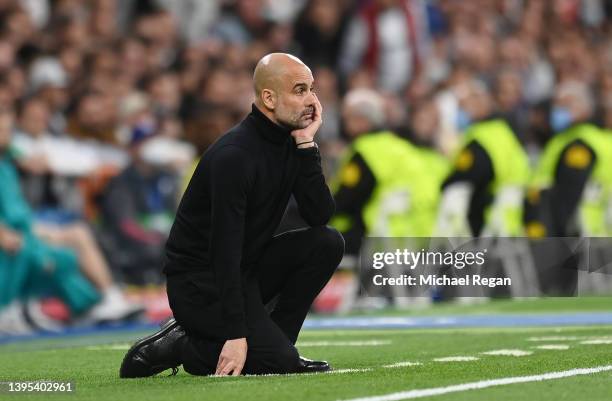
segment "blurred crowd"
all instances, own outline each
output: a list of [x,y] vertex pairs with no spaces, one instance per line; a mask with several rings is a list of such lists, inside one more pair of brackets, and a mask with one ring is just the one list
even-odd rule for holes
[[[317,137],[324,159],[324,168],[332,183],[348,145],[361,133],[383,128],[451,159],[461,144],[463,132],[483,109],[507,122],[534,164],[555,129],[548,116],[560,86],[579,85],[583,101],[592,105],[587,118],[598,126],[612,128],[612,1],[605,0],[27,0],[0,0],[0,281],[0,310],[27,308],[36,321],[37,307],[20,304],[26,293],[54,292],[68,304],[72,313],[90,322],[134,317],[142,308],[123,299],[118,289],[121,283],[159,283],[164,244],[178,201],[199,156],[221,135],[249,113],[253,99],[252,70],[259,59],[269,52],[288,52],[301,58],[313,71],[317,95],[324,106],[324,124]],[[488,93],[468,116],[463,98],[474,91]],[[381,102],[349,101],[345,94],[368,89]],[[6,265],[29,266],[19,278],[6,273]]]

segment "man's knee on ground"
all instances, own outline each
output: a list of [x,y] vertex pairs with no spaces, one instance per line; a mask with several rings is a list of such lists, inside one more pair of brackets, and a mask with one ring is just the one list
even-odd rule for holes
[[332,261],[335,267],[339,264],[343,256],[345,244],[342,234],[332,227],[326,226],[319,226],[315,227],[311,227],[314,233],[314,241],[319,252],[321,252]]

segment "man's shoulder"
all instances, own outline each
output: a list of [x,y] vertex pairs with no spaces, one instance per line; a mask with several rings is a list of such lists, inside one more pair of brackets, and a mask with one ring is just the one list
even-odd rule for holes
[[222,163],[237,163],[244,165],[248,160],[252,159],[252,155],[257,153],[258,146],[257,141],[257,137],[252,126],[248,123],[247,118],[232,128],[224,134],[207,149],[202,158],[202,163],[210,165],[211,162],[215,164]]
[[236,149],[251,150],[256,144],[258,137],[255,133],[255,128],[249,121],[248,117],[230,129],[212,144],[206,153],[215,153],[220,151],[223,149],[228,152],[236,151]]

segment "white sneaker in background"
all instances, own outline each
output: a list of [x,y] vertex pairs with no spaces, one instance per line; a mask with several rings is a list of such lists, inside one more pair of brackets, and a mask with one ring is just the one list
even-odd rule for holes
[[26,321],[23,311],[23,305],[19,302],[14,302],[0,310],[0,335],[26,335],[34,332],[33,328]]
[[127,320],[133,320],[139,317],[145,310],[144,306],[137,303],[129,302],[124,296],[118,287],[114,286],[106,290],[103,294],[101,301],[95,305],[80,318],[76,320],[78,324],[91,324]]
[[52,318],[43,312],[40,301],[38,300],[30,300],[24,305],[23,310],[24,315],[27,322],[36,329],[47,332],[59,333],[66,327],[62,322]]

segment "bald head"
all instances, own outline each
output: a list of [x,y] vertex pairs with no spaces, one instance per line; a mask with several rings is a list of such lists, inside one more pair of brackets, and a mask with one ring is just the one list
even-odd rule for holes
[[296,70],[306,70],[310,72],[310,69],[298,58],[292,55],[284,53],[272,53],[265,56],[258,62],[253,75],[253,81],[256,97],[259,98],[264,89],[278,90],[278,86],[283,82],[284,76]]
[[297,57],[284,53],[272,53],[265,56],[258,62],[253,75],[253,82],[256,98],[255,103],[258,108],[271,119],[281,125],[292,127],[301,127],[307,119],[303,119],[304,114],[312,114],[314,107],[314,101],[312,89],[313,85],[312,71]]

